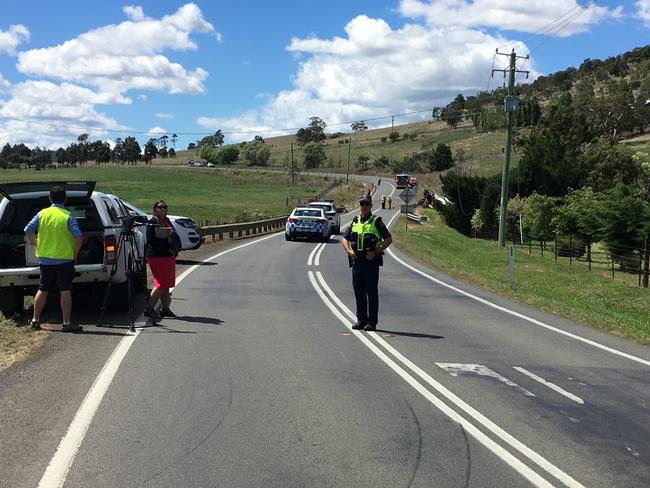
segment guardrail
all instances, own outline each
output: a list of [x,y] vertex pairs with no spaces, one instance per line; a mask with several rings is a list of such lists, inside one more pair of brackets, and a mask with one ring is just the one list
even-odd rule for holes
[[408,219],[416,222],[419,224],[419,223],[427,221],[427,216],[410,213],[407,213],[407,217]]
[[285,225],[288,216],[284,216],[270,219],[252,222],[248,222],[211,226],[207,226],[198,228],[198,233],[202,236],[212,236],[212,241],[220,240],[224,240],[224,235],[228,235],[228,238],[232,239],[236,237],[239,238],[246,236],[264,233],[280,229]]

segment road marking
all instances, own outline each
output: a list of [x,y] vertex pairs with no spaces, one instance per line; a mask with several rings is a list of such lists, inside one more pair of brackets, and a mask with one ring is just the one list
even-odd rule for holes
[[486,299],[479,297],[447,283],[440,280],[412,266],[401,259],[389,248],[387,251],[397,262],[409,269],[431,281],[470,298],[490,307],[524,320],[536,325],[600,349],[650,367],[650,361],[601,344],[597,342],[560,329],[518,312],[496,304]]
[[527,396],[536,396],[535,394],[524,388],[514,382],[494,371],[484,365],[476,364],[448,363],[442,363],[436,362],[435,364],[446,371],[452,376],[469,375],[471,374],[493,378],[505,384],[518,390]]
[[[96,378],[81,404],[44,473],[39,483],[38,488],[59,488],[64,485],[66,477],[101,402],[117,372],[122,361],[140,333],[138,328],[135,333],[127,335],[120,341]],[[273,237],[277,237],[281,233],[276,233],[235,247],[216,254],[204,261],[211,261],[233,251],[241,249]],[[201,265],[197,264],[184,271],[176,280],[177,286],[192,272]]]
[[584,404],[584,401],[579,397],[573,394],[535,374],[527,370],[522,367],[514,366],[513,368],[521,373],[546,386],[560,394],[570,399],[575,402],[580,404]]
[[[308,271],[310,282],[324,303],[346,327],[392,369],[440,410],[465,428],[468,432],[505,462],[536,486],[553,486],[522,462],[496,443],[453,409],[448,406],[389,358],[362,333],[350,328],[357,318],[340,300],[325,281],[320,272]],[[495,435],[570,488],[585,488],[579,482],[518,440],[461,399],[404,356],[375,332],[367,333],[394,357],[432,387],[439,393]],[[351,319],[349,320],[344,317],[341,311]],[[334,302],[339,308],[330,303]]]
[[320,257],[322,253],[326,246],[326,243],[322,243],[320,248],[315,257],[315,261],[314,262],[315,266],[319,266],[320,264]]
[[307,261],[307,265],[310,266],[312,265],[314,255],[318,249],[322,244],[318,244],[318,245],[314,247],[309,256]]

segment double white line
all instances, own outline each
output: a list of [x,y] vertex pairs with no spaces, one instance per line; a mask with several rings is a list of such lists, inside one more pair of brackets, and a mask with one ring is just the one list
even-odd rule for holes
[[[364,333],[351,329],[357,317],[350,309],[346,307],[330,288],[319,271],[308,271],[309,280],[320,298],[336,317],[367,347],[381,360],[426,399],[448,417],[462,426],[468,433],[536,487],[554,487],[551,483],[523,461],[523,457],[570,488],[584,488],[582,484],[508,433],[457,396],[404,356],[375,332]],[[490,433],[501,441],[503,445],[487,435],[484,430]],[[316,252],[317,246],[312,253],[310,260]]]

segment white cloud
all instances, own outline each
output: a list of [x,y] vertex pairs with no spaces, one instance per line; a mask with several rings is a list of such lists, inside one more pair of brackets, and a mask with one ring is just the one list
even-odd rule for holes
[[[387,22],[362,15],[351,20],[345,28],[347,36],[330,39],[307,38],[303,39],[293,38],[287,50],[303,54],[305,59],[292,79],[293,88],[273,95],[260,110],[248,112],[242,116],[230,118],[200,118],[198,123],[211,129],[221,128],[225,132],[270,128],[289,128],[304,127],[311,116],[320,116],[330,125],[391,114],[402,113],[448,103],[460,90],[469,95],[486,89],[495,49],[515,49],[520,56],[528,53],[528,47],[521,42],[462,27],[437,27],[410,23],[399,29],[393,29]],[[532,69],[532,80],[538,75],[530,65],[526,69]],[[348,125],[330,130],[350,130]],[[385,125],[391,123],[388,119],[374,124]],[[420,117],[431,117],[428,112]]]
[[57,84],[42,80],[37,81],[32,80],[12,85],[10,100],[0,101],[0,115],[5,121],[0,128],[0,140],[16,143],[22,142],[30,146],[56,147],[65,146],[83,132],[89,132],[93,138],[107,134],[106,129],[121,130],[128,129],[119,125],[117,121],[96,110],[94,105],[130,104],[131,100],[116,92],[98,92],[68,83]]
[[[506,0],[444,0],[440,1],[422,0],[401,0],[399,10],[402,15],[411,18],[424,18],[430,25],[439,26],[450,25],[472,27],[480,26],[501,29],[536,33],[543,28],[542,35],[568,36],[581,32],[587,31],[590,25],[597,24],[607,19],[619,19],[622,14],[622,7],[609,8],[592,4],[581,13],[583,7],[575,0],[556,0],[513,2]],[[562,27],[567,22],[566,26]]]
[[11,87],[11,83],[5,79],[1,73],[0,74],[0,94],[10,93],[9,92]]
[[637,8],[637,13],[640,18],[644,21],[645,26],[650,28],[650,0],[637,0],[635,4]]
[[17,25],[11,25],[8,31],[4,31],[0,30],[0,52],[4,52],[11,55],[14,55],[16,51],[16,47],[23,42],[28,42],[30,39],[30,31],[24,26],[19,24]]
[[253,139],[254,135],[263,135],[263,137],[270,137],[284,135],[283,131],[271,130],[278,128],[267,125],[260,121],[259,115],[257,111],[251,110],[238,117],[224,118],[198,117],[196,123],[208,130],[213,131],[220,129],[228,132],[227,136],[228,142],[236,142]]
[[82,34],[57,46],[30,50],[19,53],[18,71],[26,74],[65,80],[96,86],[103,90],[126,91],[130,89],[166,90],[170,93],[202,93],[204,89],[203,83],[209,74],[201,68],[190,70],[160,54],[167,49],[178,51],[196,50],[197,46],[189,36],[196,32],[214,32],[213,26],[205,20],[198,6],[190,2],[178,9],[174,14],[165,16],[159,20],[146,17],[141,7],[128,6],[123,9],[129,20],[116,25],[109,25]]
[[147,133],[148,136],[160,136],[168,133],[167,132],[164,128],[157,126],[149,129]]
[[174,115],[170,113],[154,113],[155,117],[160,118],[166,119],[170,119],[174,118]]

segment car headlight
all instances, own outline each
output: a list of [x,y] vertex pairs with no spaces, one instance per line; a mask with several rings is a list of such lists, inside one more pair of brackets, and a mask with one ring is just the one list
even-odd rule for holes
[[185,228],[192,229],[196,228],[196,225],[193,220],[188,218],[183,218],[185,219],[179,219],[175,220],[175,223]]

